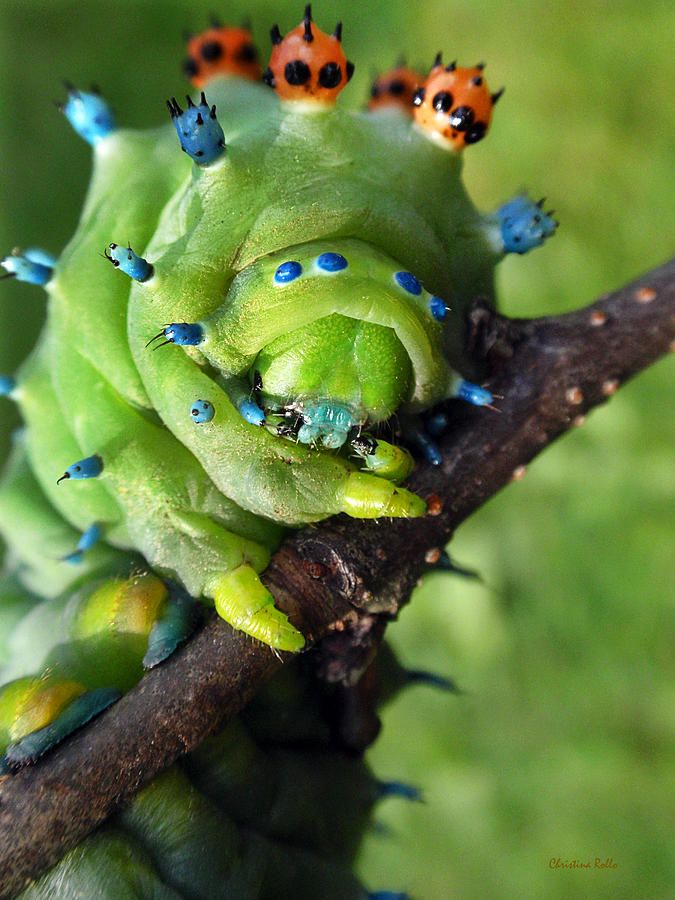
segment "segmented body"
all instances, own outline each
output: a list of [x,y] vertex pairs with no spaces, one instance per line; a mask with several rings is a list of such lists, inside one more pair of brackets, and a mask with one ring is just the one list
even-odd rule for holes
[[[521,252],[542,242],[556,224],[527,198],[517,198],[490,216],[477,212],[462,186],[460,148],[484,137],[498,94],[489,94],[480,67],[461,69],[436,62],[424,87],[416,91],[417,122],[396,107],[360,112],[343,110],[333,102],[353,71],[341,48],[341,25],[329,36],[315,27],[308,8],[302,24],[285,38],[272,29],[273,54],[263,83],[245,78],[258,70],[241,34],[230,47],[219,32],[191,41],[193,81],[209,91],[181,106],[174,97],[168,104],[173,125],[137,132],[118,129],[102,98],[71,89],[63,112],[94,149],[94,172],[79,227],[57,262],[35,250],[4,259],[2,265],[19,279],[45,285],[49,296],[49,321],[31,357],[3,387],[20,405],[26,426],[0,490],[0,526],[13,552],[12,569],[33,591],[49,597],[99,576],[120,575],[124,597],[136,582],[134,573],[147,566],[181,589],[163,588],[168,597],[134,633],[150,641],[154,663],[185,635],[190,617],[175,600],[183,588],[191,597],[211,599],[226,621],[279,650],[299,650],[305,639],[276,607],[258,577],[287,528],[345,512],[358,518],[424,515],[425,502],[397,484],[411,471],[410,454],[367,433],[398,412],[415,414],[452,395],[487,406],[490,392],[461,380],[463,316],[475,296],[492,297],[494,264],[507,252]],[[110,599],[104,591],[97,602],[96,628],[109,627]],[[238,74],[218,74],[216,62],[239,58]],[[31,512],[18,530],[13,517],[30,496]],[[429,460],[440,461],[429,437],[418,436]],[[153,616],[160,623],[161,641],[153,638]]]

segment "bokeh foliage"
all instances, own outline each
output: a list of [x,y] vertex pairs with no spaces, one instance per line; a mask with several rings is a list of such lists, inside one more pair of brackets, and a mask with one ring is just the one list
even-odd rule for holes
[[[673,798],[672,558],[672,362],[661,362],[534,463],[524,480],[510,487],[461,529],[450,549],[457,560],[481,570],[484,584],[431,574],[389,635],[408,663],[452,674],[468,692],[457,701],[416,687],[387,709],[383,734],[369,756],[381,778],[407,778],[424,788],[426,805],[385,801],[361,855],[361,873],[368,885],[406,888],[419,900],[490,897],[666,898],[675,882],[669,814]],[[506,260],[498,275],[502,308],[513,316],[555,313],[580,306],[664,260],[673,252],[675,17],[668,2],[544,0],[365,4],[354,0],[315,2],[314,16],[323,28],[345,21],[344,44],[357,72],[343,100],[356,106],[366,97],[371,70],[388,66],[404,51],[412,64],[428,65],[437,49],[467,65],[485,59],[491,89],[507,86],[488,138],[466,154],[466,182],[479,207],[489,208],[524,186],[548,196],[562,224],[554,240],[530,256]],[[5,0],[0,25],[1,118],[0,251],[36,244],[58,252],[75,227],[89,172],[89,149],[71,134],[51,103],[65,96],[60,79],[101,86],[124,124],[139,126],[163,121],[165,97],[183,92],[181,32],[202,28],[211,9],[235,23],[249,13],[264,56],[268,51],[267,27],[278,20],[283,32],[298,22],[302,3],[230,3],[100,0]],[[40,290],[4,281],[1,288],[0,358],[9,373],[33,343],[44,310]],[[552,870],[549,859],[614,858],[615,869]],[[12,427],[11,407],[3,400],[2,426]]]

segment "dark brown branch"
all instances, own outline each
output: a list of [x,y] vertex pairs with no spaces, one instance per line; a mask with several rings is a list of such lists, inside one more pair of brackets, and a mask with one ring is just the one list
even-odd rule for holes
[[[282,607],[313,643],[330,632],[334,653],[325,657],[325,676],[338,680],[365,663],[381,630],[384,617],[395,616],[436,549],[446,543],[456,526],[519,473],[532,458],[629,378],[667,352],[675,336],[675,259],[640,280],[582,310],[564,316],[527,321],[507,321],[478,306],[472,314],[469,343],[492,366],[491,390],[502,395],[501,416],[452,404],[453,427],[442,445],[445,462],[439,469],[421,464],[410,480],[410,487],[430,501],[430,513],[422,519],[386,523],[358,522],[339,517],[292,536],[277,553],[263,578]],[[90,726],[80,731],[33,768],[2,780],[0,793],[0,897],[10,897],[73,846],[162,769],[193,748],[243,706],[259,686],[281,664],[266,646],[255,643],[212,617],[189,645],[143,679],[139,686]],[[345,650],[354,657],[345,667]]]

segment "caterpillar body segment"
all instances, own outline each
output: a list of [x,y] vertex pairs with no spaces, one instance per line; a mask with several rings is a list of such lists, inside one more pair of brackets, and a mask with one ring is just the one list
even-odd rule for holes
[[[165,583],[154,575],[133,573],[129,576],[90,581],[78,590],[71,590],[52,601],[38,605],[17,628],[12,638],[13,659],[2,672],[5,683],[0,690],[0,752],[4,753],[4,769],[17,768],[36,759],[52,746],[103,710],[138,681],[144,669],[165,659],[192,631],[195,623],[194,604],[177,586]],[[39,652],[18,652],[30,641],[35,644],[36,632],[40,633]],[[31,667],[39,674],[31,674]]]

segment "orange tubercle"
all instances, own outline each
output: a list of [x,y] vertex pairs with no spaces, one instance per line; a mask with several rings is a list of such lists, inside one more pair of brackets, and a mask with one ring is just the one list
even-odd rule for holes
[[263,75],[263,80],[274,89],[282,100],[307,102],[325,105],[334,103],[338,94],[351,78],[354,66],[346,58],[341,45],[341,22],[330,36],[316,27],[311,18],[311,7],[307,5],[302,23],[282,38],[277,25],[270,30],[273,48],[268,68]]
[[371,97],[368,107],[369,111],[386,107],[397,107],[412,117],[414,113],[413,98],[416,90],[424,84],[425,78],[417,72],[403,65],[401,65],[378,76],[373,83],[371,90]]
[[483,64],[471,67],[460,68],[453,63],[445,67],[441,64],[439,55],[424,85],[416,91],[413,101],[415,120],[419,127],[433,138],[453,150],[460,151],[468,144],[476,143],[484,137],[490,125],[493,107],[503,91],[491,95],[483,75]]
[[234,75],[259,81],[262,76],[262,70],[250,31],[242,27],[228,27],[214,26],[200,34],[189,39],[187,43],[187,57],[184,63],[184,70],[194,87],[202,89],[213,76]]

